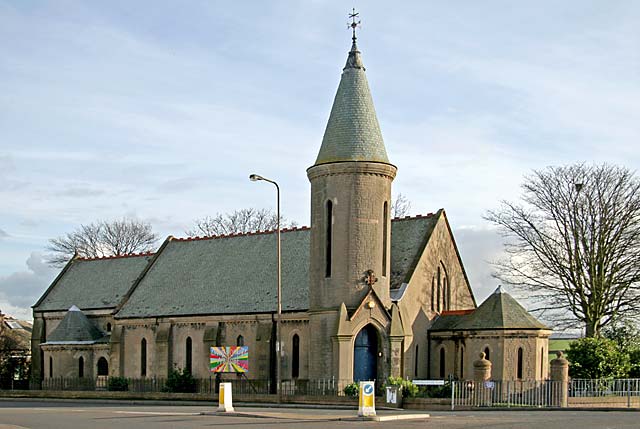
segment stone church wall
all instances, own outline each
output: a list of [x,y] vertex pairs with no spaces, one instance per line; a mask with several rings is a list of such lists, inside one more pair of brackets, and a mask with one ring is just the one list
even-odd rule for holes
[[550,331],[487,330],[485,331],[439,332],[431,334],[431,353],[430,372],[431,378],[440,378],[440,349],[445,348],[445,378],[451,375],[458,379],[468,380],[473,378],[473,364],[488,347],[489,353],[489,359],[492,364],[492,380],[517,380],[518,349],[522,348],[523,352],[522,367],[522,380],[539,380],[548,378],[548,338]]
[[[206,378],[211,376],[209,364],[210,346],[237,346],[239,341],[244,345],[249,347],[249,372],[245,375],[251,379],[268,379],[271,367],[272,315],[261,315],[207,316],[178,318],[121,320],[117,329],[122,329],[118,345],[124,349],[120,355],[118,365],[112,365],[111,375],[122,375],[126,377],[141,378],[141,344],[143,337],[147,342],[147,360],[146,377],[165,378],[171,369],[185,369],[187,365],[187,338],[191,339],[192,372],[195,378]],[[285,313],[281,327],[281,336],[283,344],[283,380],[291,377],[291,359],[293,335],[297,334],[300,340],[299,378],[306,378],[308,373],[309,339],[306,313],[290,315]],[[112,353],[118,353],[118,347],[112,346]]]
[[440,310],[451,310],[472,309],[476,307],[452,240],[443,214],[438,221],[427,246],[416,267],[406,292],[399,304],[403,321],[410,321],[405,323],[405,330],[410,335],[405,340],[404,350],[405,354],[404,375],[413,378],[424,378],[428,377],[429,358],[427,336],[427,330],[438,311],[437,298],[433,293],[438,283],[438,273],[440,273],[440,284],[444,285],[445,280],[448,285],[448,295],[445,306],[442,293]]

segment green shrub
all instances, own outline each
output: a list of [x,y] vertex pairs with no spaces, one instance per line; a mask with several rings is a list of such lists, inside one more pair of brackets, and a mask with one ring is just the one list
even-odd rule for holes
[[442,386],[436,386],[426,392],[427,393],[427,397],[436,398],[451,398],[451,383],[448,383]]
[[629,322],[612,325],[603,330],[603,336],[616,342],[619,350],[629,356],[630,364],[629,371],[627,375],[630,378],[640,378],[640,330],[634,325]]
[[386,386],[399,386],[401,390],[403,398],[411,397],[415,397],[419,391],[419,387],[415,385],[412,381],[403,379],[402,377],[389,377],[387,381]]
[[344,387],[343,391],[346,396],[354,397],[358,396],[359,391],[359,387],[358,383],[354,382],[352,382]]
[[627,377],[630,369],[630,359],[629,355],[623,351],[615,341],[604,338],[589,337],[580,339],[571,343],[567,353],[567,358],[570,362],[569,373],[572,378],[590,379],[601,378],[622,378]]
[[633,349],[629,351],[630,361],[630,369],[628,377],[631,378],[640,378],[640,347]]
[[128,379],[124,377],[110,377],[108,381],[108,387],[107,387],[109,391],[128,391]]
[[168,392],[185,393],[194,393],[196,390],[196,381],[188,370],[175,369],[170,372],[166,382],[164,390]]

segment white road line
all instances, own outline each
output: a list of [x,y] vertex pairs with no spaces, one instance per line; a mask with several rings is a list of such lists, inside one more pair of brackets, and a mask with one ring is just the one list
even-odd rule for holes
[[155,412],[135,411],[113,411],[114,413],[121,414],[133,414],[150,415],[173,416],[197,416],[201,414],[199,413],[191,413],[169,412]]

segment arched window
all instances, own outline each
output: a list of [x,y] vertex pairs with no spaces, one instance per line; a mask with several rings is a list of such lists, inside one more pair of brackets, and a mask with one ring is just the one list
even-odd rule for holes
[[516,375],[518,380],[522,380],[523,376],[523,350],[520,346],[517,351],[517,373]]
[[383,251],[382,260],[382,275],[386,277],[387,275],[387,253],[388,237],[387,239],[388,233],[388,203],[385,201],[383,205],[383,240],[382,253]]
[[109,333],[110,331],[111,333],[112,327],[111,323],[107,323],[106,327],[106,331]]
[[439,374],[439,375],[441,379],[445,379],[446,369],[445,353],[445,349],[443,346],[440,350]]
[[140,354],[140,371],[141,377],[146,377],[147,373],[147,343],[146,339],[143,338],[141,341]]
[[191,374],[192,374],[192,341],[191,337],[187,337],[186,341],[185,350],[185,370]]
[[441,310],[444,311],[450,310],[451,293],[450,290],[449,280],[446,268],[441,260],[438,270],[438,286],[441,291]]
[[241,335],[240,334],[237,338],[236,343],[237,346],[243,346],[245,345],[244,341],[244,337]]
[[108,368],[108,362],[106,358],[104,357],[100,357],[97,363],[97,375],[100,376],[108,376],[109,371]]
[[460,379],[464,379],[464,347],[461,347],[460,350]]
[[435,311],[435,305],[436,287],[435,278],[436,277],[432,278],[431,293],[431,310],[434,311]]
[[441,312],[442,308],[441,301],[442,290],[441,292],[442,287],[441,278],[441,270],[439,266],[438,265],[437,274],[437,312]]
[[326,245],[325,256],[326,260],[325,273],[325,277],[331,277],[331,273],[332,269],[331,265],[332,261],[332,224],[333,212],[332,208],[333,205],[331,200],[328,200],[326,207]]
[[490,351],[489,347],[485,347],[484,351],[485,357],[486,360],[490,360]]
[[300,342],[298,334],[294,334],[292,341],[292,378],[299,378],[300,354]]
[[448,276],[447,278],[446,273],[447,272],[443,270],[445,274],[443,278],[443,309],[447,312],[450,308],[450,293],[448,281]]
[[53,378],[53,360],[51,356],[49,358],[49,377],[52,378]]
[[84,358],[81,356],[78,361],[78,376],[79,378],[83,378],[84,376]]
[[416,345],[415,349],[414,368],[414,377],[418,378],[419,359],[419,345]]

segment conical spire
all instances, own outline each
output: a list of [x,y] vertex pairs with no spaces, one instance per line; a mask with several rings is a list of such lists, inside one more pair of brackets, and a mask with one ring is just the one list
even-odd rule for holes
[[334,101],[319,153],[315,165],[337,162],[362,161],[389,163],[364,68],[360,52],[357,47],[354,26],[353,41]]

